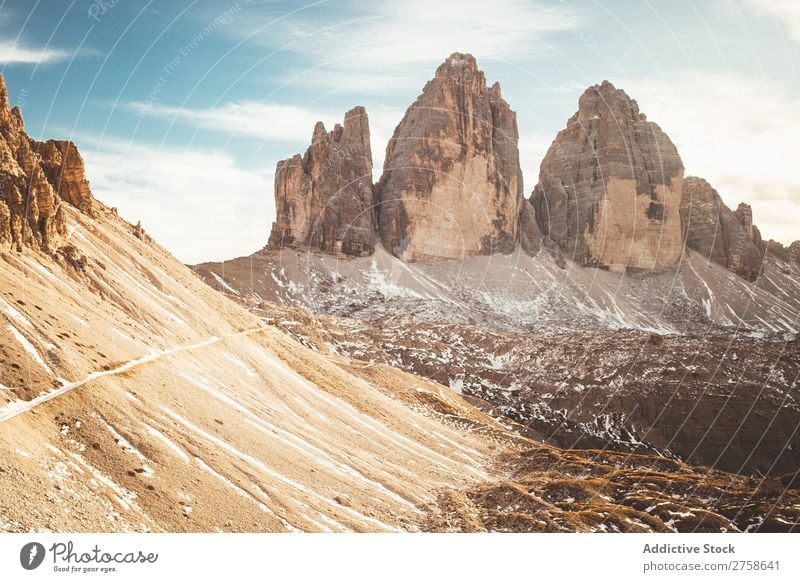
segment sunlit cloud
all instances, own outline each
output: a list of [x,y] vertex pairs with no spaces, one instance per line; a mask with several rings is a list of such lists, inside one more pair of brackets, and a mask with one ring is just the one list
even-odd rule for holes
[[[315,124],[321,120],[329,131],[338,123],[342,123],[345,111],[316,110],[279,104],[246,101],[223,104],[217,107],[197,109],[172,107],[160,104],[132,103],[126,106],[145,116],[184,123],[192,127],[220,132],[232,136],[255,138],[264,142],[285,142],[283,158],[287,158],[297,153],[303,153],[310,144]],[[376,181],[382,169],[386,146],[396,126],[404,114],[403,109],[379,108],[368,112]]]
[[[316,121],[323,121],[327,127],[332,127],[337,120],[337,116],[296,106],[249,101],[228,103],[217,107],[197,109],[193,108],[183,108],[159,104],[133,103],[126,105],[141,115],[185,123],[197,128],[217,131],[232,135],[255,137],[260,139],[292,142],[301,142],[310,140]],[[338,117],[343,117],[343,111]]]
[[549,33],[571,30],[580,26],[580,11],[564,6],[541,7],[524,0],[498,0],[494,2],[466,2],[462,0],[411,0],[404,2],[345,3],[342,13],[320,15],[312,10],[299,12],[273,26],[267,24],[277,19],[275,13],[253,17],[236,29],[236,33],[254,42],[261,42],[284,52],[291,52],[305,56],[316,66],[293,80],[341,92],[384,93],[389,88],[405,87],[423,82],[430,76],[430,68],[455,50],[472,53],[481,62],[528,59],[541,52],[541,39]]
[[639,104],[650,120],[659,124],[675,143],[683,159],[687,175],[696,175],[707,179],[719,192],[730,207],[744,201],[752,204],[755,219],[765,237],[787,243],[800,238],[796,223],[785,218],[800,216],[800,176],[797,171],[797,161],[800,157],[800,141],[796,137],[794,128],[800,127],[800,104],[784,86],[763,80],[731,73],[713,73],[705,71],[678,73],[656,84],[634,80],[620,81],[617,86],[626,90]]
[[744,0],[744,3],[755,12],[758,13],[771,16],[788,27],[792,37],[795,41],[800,42],[800,3],[796,0]]
[[7,40],[0,40],[0,63],[8,65],[11,64],[44,64],[62,61],[71,57],[73,53],[63,50],[49,47],[37,48],[26,46]]
[[82,135],[80,141],[93,193],[102,202],[119,210],[121,216],[134,223],[140,220],[146,231],[183,261],[189,263],[225,259],[249,254],[265,245],[274,212],[272,168],[246,168],[238,166],[231,155],[223,151],[196,151],[136,143],[132,144]]

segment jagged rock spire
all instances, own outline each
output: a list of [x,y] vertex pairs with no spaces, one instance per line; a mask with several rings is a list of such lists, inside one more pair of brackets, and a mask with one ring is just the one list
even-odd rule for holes
[[11,248],[20,251],[27,247],[53,252],[60,247],[66,234],[66,202],[89,214],[93,212],[93,199],[84,172],[83,161],[73,143],[64,141],[39,142],[30,138],[25,132],[20,108],[9,109],[8,92],[2,75],[0,75],[0,248]]
[[286,247],[311,248],[342,256],[362,256],[374,253],[375,237],[374,203],[372,179],[372,160],[368,117],[364,108],[359,106],[347,111],[342,125],[338,124],[329,133],[322,122],[317,123],[313,132],[312,143],[302,158],[298,155],[277,163],[275,183],[276,219],[271,231],[268,246],[275,249]]
[[426,84],[421,94],[405,114],[387,147],[383,174],[378,186],[380,236],[385,247],[398,257],[411,261],[454,259],[496,252],[510,252],[518,238],[518,222],[523,203],[522,182],[517,145],[518,139],[516,116],[502,97],[498,83],[487,89],[484,73],[478,69],[474,56],[467,54],[455,53],[437,68],[434,78]]

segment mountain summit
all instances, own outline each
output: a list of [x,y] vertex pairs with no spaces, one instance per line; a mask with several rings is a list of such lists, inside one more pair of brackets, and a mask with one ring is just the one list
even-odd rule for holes
[[578,111],[567,121],[567,127],[558,134],[542,162],[539,179],[532,198],[540,228],[569,257],[580,264],[623,270],[629,268],[655,270],[676,266],[682,253],[680,205],[684,168],[676,147],[655,123],[648,121],[636,102],[623,91],[605,81],[586,90],[580,98]]
[[320,121],[314,129],[312,143],[303,157],[296,155],[289,159],[278,162],[275,180],[276,218],[268,243],[271,248],[290,246],[314,249],[329,253],[352,257],[373,254],[375,241],[374,198],[372,180],[372,160],[368,117],[363,107],[355,107],[345,114],[343,125],[338,124],[329,133]]
[[519,161],[516,115],[502,97],[498,82],[489,88],[472,55],[453,53],[436,71],[434,79],[428,82],[415,102],[408,110],[388,143],[383,174],[378,185],[380,236],[385,249],[406,261],[425,261],[445,259],[461,259],[475,255],[511,252],[518,239],[518,217],[523,204],[522,177]]
[[72,142],[51,140],[40,143],[26,135],[20,109],[16,107],[9,109],[8,95],[4,79],[0,74],[0,247],[20,250],[24,247],[30,247],[54,253],[61,248],[67,236],[65,204],[73,206],[88,215],[92,214],[93,200],[84,171],[83,160]]

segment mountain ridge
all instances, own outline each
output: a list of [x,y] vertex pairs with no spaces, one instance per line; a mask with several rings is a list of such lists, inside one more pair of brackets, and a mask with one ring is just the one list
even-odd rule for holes
[[[344,208],[338,217],[338,234],[333,235],[319,212],[299,212],[341,246],[348,230],[368,242],[356,252],[327,251],[344,257],[371,256],[378,240],[386,250],[410,263],[467,259],[474,255],[510,254],[517,246],[532,255],[544,248],[561,264],[567,259],[582,265],[624,271],[656,271],[674,269],[686,256],[686,249],[694,249],[750,281],[756,281],[765,253],[787,254],[782,244],[763,242],[747,204],[732,212],[717,195],[715,204],[731,232],[714,243],[718,228],[709,231],[709,220],[702,208],[711,195],[697,193],[701,178],[691,177],[684,187],[683,162],[668,136],[639,110],[637,102],[608,81],[590,87],[580,96],[578,109],[552,143],[541,165],[539,180],[528,199],[523,195],[516,116],[502,97],[499,82],[489,87],[472,54],[454,53],[442,63],[398,125],[387,146],[383,173],[369,196],[361,195],[356,209]],[[285,247],[320,249],[320,245],[283,237],[277,222],[267,244],[273,251]],[[480,172],[467,179],[465,160],[477,159],[486,154],[486,177]],[[276,178],[276,203],[281,217],[286,214],[283,178]],[[304,185],[295,188],[296,206],[301,207],[311,189]],[[724,243],[731,247],[724,261],[714,247]],[[745,241],[739,240],[737,253],[731,248],[740,229],[746,230]],[[338,197],[342,186],[334,184],[323,197]],[[368,136],[358,154],[370,153]],[[362,165],[359,182],[368,177],[367,166]],[[286,162],[280,162],[277,174],[283,176]],[[357,157],[343,156],[345,160],[359,164]],[[366,121],[366,111],[359,105],[358,112]],[[728,220],[735,215],[738,226]],[[696,210],[691,201],[697,194]]]
[[[464,342],[463,328],[446,338],[413,317],[417,313],[458,318],[483,317],[482,324],[495,323],[533,325],[545,304],[515,303],[507,293],[523,280],[567,306],[580,296],[588,318],[604,325],[638,319],[643,327],[655,323],[637,301],[659,302],[645,293],[625,301],[612,280],[621,274],[559,264],[547,253],[477,254],[463,262],[405,263],[376,244],[372,255],[348,259],[306,249],[264,250],[265,270],[285,305],[266,302],[241,280],[207,270],[208,286],[144,232],[92,197],[75,146],[43,145],[37,154],[15,107],[0,128],[0,141],[10,154],[0,160],[0,174],[13,177],[12,219],[20,227],[0,249],[0,531],[171,531],[239,532],[292,531],[791,531],[800,518],[796,474],[783,473],[783,464],[763,477],[689,464],[637,441],[642,432],[624,405],[606,416],[573,405],[571,412],[589,413],[591,420],[556,417],[561,425],[607,429],[599,448],[567,451],[530,436],[553,425],[522,399],[490,400],[496,385],[502,398],[519,392],[520,386],[491,384],[490,370],[505,376],[518,361],[492,347],[481,354],[489,361],[470,378],[449,376],[466,357],[473,359],[487,338]],[[711,317],[728,318],[731,305],[755,321],[736,292],[748,293],[765,304],[772,320],[792,325],[791,297],[782,302],[691,250],[690,264],[679,267],[699,285],[711,285],[707,304],[689,303]],[[316,307],[355,308],[376,314],[402,309],[410,320],[389,319],[359,333],[356,320],[321,326],[319,317],[290,305],[302,297]],[[774,362],[770,337],[762,356],[773,367],[767,398],[782,400],[791,422],[798,407],[790,379],[796,361]],[[404,353],[409,328],[426,339],[412,354],[427,353],[437,361],[431,370]],[[782,288],[797,275],[789,263],[767,273]],[[643,449],[608,451],[609,436]],[[493,279],[493,261],[502,262],[496,272],[518,276],[519,281]],[[563,296],[572,278],[580,280],[580,295]],[[585,378],[558,378],[569,391]],[[535,389],[527,394],[541,403],[554,402]],[[670,422],[656,428],[660,438],[669,438]],[[648,336],[658,350],[658,331],[654,327]],[[310,283],[305,294],[297,288],[302,276]],[[785,436],[783,420],[769,431]],[[601,389],[610,376],[596,369]],[[364,353],[374,341],[384,353]],[[756,424],[745,438],[762,437]],[[649,282],[634,273],[624,281]],[[477,377],[485,392],[471,390]],[[472,310],[479,300],[491,310]],[[522,285],[522,296],[538,296]],[[764,441],[771,455],[775,439]],[[583,368],[564,359],[571,371]],[[558,375],[565,367],[546,368]]]

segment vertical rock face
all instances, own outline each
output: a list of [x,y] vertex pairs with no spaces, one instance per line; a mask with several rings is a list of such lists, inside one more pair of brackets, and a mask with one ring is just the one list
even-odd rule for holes
[[432,261],[511,251],[518,240],[518,219],[523,208],[522,177],[519,163],[516,115],[501,96],[499,84],[487,88],[485,78],[471,55],[455,53],[443,63],[397,127],[387,147],[384,171],[378,186],[379,202],[379,232],[384,246],[393,254],[407,261]]
[[0,115],[1,115],[9,110],[10,106],[7,88],[5,82],[4,77],[0,74]]
[[83,171],[83,162],[72,142],[36,142],[25,133],[21,112],[17,107],[9,110],[9,100],[4,79],[0,75],[0,248],[11,248],[21,251],[25,246],[51,252],[57,248],[66,233],[66,217],[63,199],[86,212],[90,211],[93,200]]
[[796,264],[800,265],[800,241],[795,241],[789,245],[788,250],[788,259]]
[[343,124],[338,125],[329,133],[321,122],[316,125],[311,145],[302,158],[298,155],[277,164],[275,181],[276,221],[273,225],[268,246],[276,249],[285,247],[312,248],[342,256],[364,256],[374,253],[375,237],[375,209],[372,180],[372,161],[368,117],[363,107],[356,107],[346,113]]
[[700,178],[690,176],[684,180],[680,214],[686,246],[752,282],[758,277],[766,248],[757,229],[753,223],[750,205],[740,204],[736,211],[732,211],[725,205],[717,191],[706,181]]
[[42,167],[48,179],[54,186],[56,191],[63,200],[90,215],[93,213],[93,199],[85,172],[84,162],[74,143],[70,141],[49,140],[40,144],[39,151],[42,158]]
[[581,264],[605,267],[615,270],[634,269],[662,269],[676,265],[682,254],[680,207],[684,167],[675,146],[656,124],[648,121],[638,108],[638,104],[608,82],[586,89],[579,101],[579,108],[553,142],[541,166],[539,180],[531,198],[542,234],[549,237],[565,254]]

